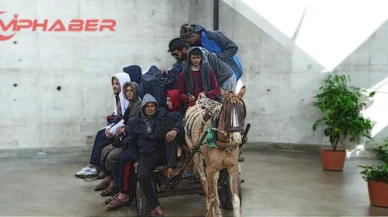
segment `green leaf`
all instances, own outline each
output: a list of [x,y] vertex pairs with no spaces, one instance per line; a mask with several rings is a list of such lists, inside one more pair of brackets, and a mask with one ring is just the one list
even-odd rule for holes
[[[322,113],[321,117],[313,123],[313,130],[316,130],[319,124],[324,124],[324,135],[329,138],[334,150],[335,149],[340,136],[348,136],[351,141],[359,141],[363,137],[371,138],[369,135],[372,128],[372,123],[370,120],[363,117],[360,112],[360,107],[367,105],[364,103],[359,104],[360,98],[365,96],[364,95],[365,90],[358,87],[348,86],[347,82],[350,81],[350,76],[342,75],[334,75],[329,73],[323,85],[319,89],[319,91],[314,98],[313,106],[317,107]],[[373,91],[370,96],[374,95]]]

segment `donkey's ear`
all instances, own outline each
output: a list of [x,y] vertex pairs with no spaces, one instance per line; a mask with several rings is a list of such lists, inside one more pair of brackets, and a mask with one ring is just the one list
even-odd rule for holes
[[237,96],[238,96],[241,100],[243,96],[244,96],[246,88],[245,84],[240,90]]

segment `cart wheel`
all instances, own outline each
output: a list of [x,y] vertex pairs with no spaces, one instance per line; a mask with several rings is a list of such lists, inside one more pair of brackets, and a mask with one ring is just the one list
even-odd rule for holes
[[[230,186],[230,178],[229,174],[228,174],[225,180],[218,193],[219,194],[219,198],[221,205],[222,208],[228,210],[233,210],[232,195],[231,189]],[[239,176],[238,190],[238,194],[240,201],[240,208],[242,204],[242,198],[241,183],[240,178]]]
[[139,183],[137,181],[136,188],[136,204],[137,212],[139,217],[147,217],[150,212],[151,212],[151,208],[149,207],[148,202],[143,191],[142,190]]

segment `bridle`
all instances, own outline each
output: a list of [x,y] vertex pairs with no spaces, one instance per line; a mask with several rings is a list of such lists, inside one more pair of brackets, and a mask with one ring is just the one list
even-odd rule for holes
[[[223,116],[224,122],[225,120],[226,125],[223,130],[227,133],[233,133],[238,132],[243,133],[244,131],[244,125],[246,114],[246,110],[245,103],[241,100],[236,101],[238,102],[230,102],[232,103],[227,102],[222,105],[220,113],[220,116]],[[220,128],[220,126],[217,127]]]
[[[245,127],[244,125],[246,114],[246,107],[244,101],[235,96],[226,95],[225,99],[223,104],[219,103],[206,97],[199,97],[196,104],[197,112],[203,109],[207,110],[207,115],[203,115],[200,111],[199,114],[200,118],[203,125],[205,125],[213,131],[218,132],[218,137],[216,141],[216,146],[223,149],[228,148],[232,148],[239,145],[235,143],[232,147],[232,135],[237,132],[243,135]],[[210,119],[213,119],[213,123],[218,123],[215,125],[211,125],[212,122],[208,123],[206,121]],[[191,125],[189,124],[188,128],[185,128],[185,131],[191,131]],[[224,124],[219,123],[223,118]],[[214,109],[219,105],[219,109]],[[187,135],[191,138],[191,133]]]

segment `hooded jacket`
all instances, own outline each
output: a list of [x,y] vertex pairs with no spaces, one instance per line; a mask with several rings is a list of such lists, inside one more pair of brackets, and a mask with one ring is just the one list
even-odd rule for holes
[[132,101],[129,101],[128,99],[128,105],[123,116],[123,119],[119,122],[113,126],[111,127],[110,132],[115,134],[117,130],[119,127],[127,125],[129,121],[131,121],[134,117],[140,113],[141,109],[141,103],[139,89],[137,83],[133,82],[126,82],[134,91],[134,97]]
[[182,108],[182,104],[180,99],[179,96],[179,91],[178,89],[174,89],[172,90],[168,90],[167,93],[168,97],[170,97],[172,104],[173,108],[168,111],[172,112],[175,112],[181,108]]
[[181,100],[180,101],[179,91],[178,89],[174,89],[172,90],[168,90],[167,93],[168,97],[170,97],[172,104],[173,108],[169,110],[170,112],[175,113],[179,115],[179,122],[182,123],[185,114],[185,110]]
[[140,92],[138,84],[134,82],[130,82],[128,85],[129,86],[134,90],[134,97],[132,101],[129,101],[129,104],[127,109],[124,115],[124,125],[126,125],[135,117],[141,112],[141,105]]
[[[111,84],[113,84],[113,79],[116,78],[119,82],[120,87],[120,91],[119,95],[120,103],[122,114],[123,115],[128,105],[128,101],[125,97],[124,90],[123,92],[123,87],[125,82],[130,82],[130,78],[128,74],[121,72],[122,73],[118,73],[111,77]],[[116,100],[114,97],[114,102],[115,106],[114,111],[114,115],[119,115],[118,110],[116,104]]]
[[[123,89],[123,87],[126,82],[130,82],[130,78],[128,74],[126,73],[118,73],[111,77],[111,84],[113,84],[113,79],[116,78],[119,82],[120,88],[120,92],[118,96],[120,101],[120,106],[122,114],[120,115],[118,111],[118,108],[116,102],[116,94],[114,97],[114,115],[117,116],[123,116],[129,103],[125,96]],[[113,126],[117,124],[118,123],[112,123],[106,128],[109,129],[112,134],[116,133],[116,131],[112,132],[111,129]]]
[[236,44],[228,38],[220,31],[208,31],[202,26],[197,24],[193,24],[194,30],[195,32],[200,33],[201,37],[201,46],[207,50],[212,53],[216,53],[218,57],[230,66],[236,75],[237,80],[242,76],[243,70],[241,63],[236,55],[238,48]]
[[[189,49],[187,57],[187,66],[184,70],[179,76],[179,83],[178,87],[180,94],[180,98],[182,102],[189,102],[188,95],[193,95],[197,99],[200,92],[204,92],[207,97],[213,99],[217,97],[220,93],[220,88],[218,84],[214,73],[210,67],[209,63],[206,56],[201,51],[201,55],[200,70],[199,75],[200,79],[194,81],[194,77],[193,75],[195,72],[191,70],[190,57],[191,52],[196,49],[201,50],[197,47],[193,47]],[[191,101],[189,106],[194,105]]]
[[[234,73],[231,67],[222,60],[215,54],[214,53],[210,53],[209,51],[202,47],[198,47],[201,51],[204,58],[205,64],[208,63],[210,67],[213,71],[216,77],[218,85],[221,86],[226,81],[234,75]],[[184,70],[188,67],[188,63],[186,59],[182,64],[183,70]],[[196,47],[191,47],[194,48]]]
[[[156,100],[153,96],[149,94],[145,94],[141,104],[141,112],[128,124],[129,128],[128,146],[131,155],[134,160],[137,161],[139,160],[140,156],[155,152],[160,152],[160,148],[165,148],[164,144],[165,140],[165,136],[167,132],[174,129],[178,132],[183,132],[183,128],[182,124],[178,121],[179,117],[177,114],[169,112],[163,108],[159,108]],[[155,103],[157,108],[155,114],[150,117],[147,117],[144,112],[145,105],[150,102]]]
[[129,74],[130,77],[132,82],[134,82],[138,84],[140,92],[140,97],[142,97],[144,95],[143,90],[141,78],[142,78],[142,72],[140,66],[136,65],[129,65],[131,66],[124,67],[123,70],[125,73]]
[[141,78],[142,74],[140,66],[136,65],[131,65],[123,68],[123,72],[128,73],[126,74],[130,75],[131,81],[136,83],[139,84],[141,83]]

